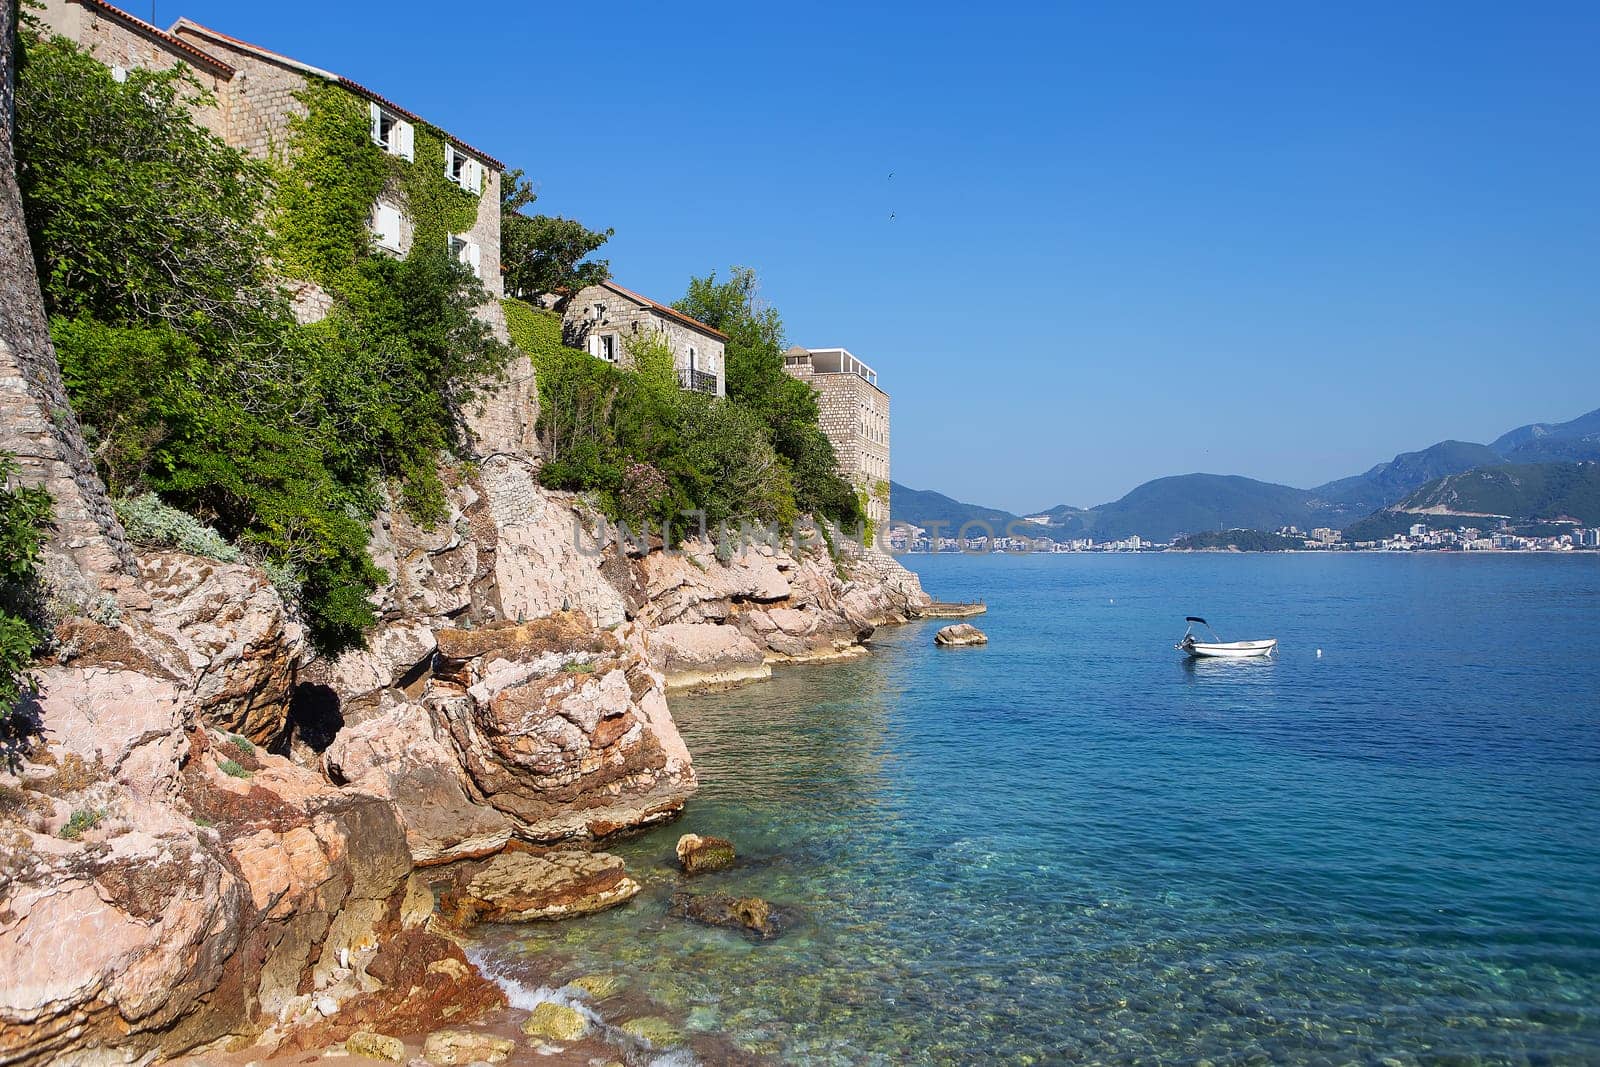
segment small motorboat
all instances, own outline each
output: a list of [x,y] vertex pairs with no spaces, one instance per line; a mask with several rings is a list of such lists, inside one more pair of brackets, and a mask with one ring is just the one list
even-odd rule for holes
[[[1188,625],[1181,641],[1174,647],[1195,658],[1244,658],[1268,656],[1274,652],[1278,643],[1276,637],[1263,640],[1224,642],[1204,618],[1190,616],[1185,619]],[[1207,628],[1213,641],[1198,641],[1193,631],[1196,624]]]

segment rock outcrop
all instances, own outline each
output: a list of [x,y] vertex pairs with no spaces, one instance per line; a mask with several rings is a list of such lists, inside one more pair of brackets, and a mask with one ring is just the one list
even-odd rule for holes
[[686,833],[680,837],[674,850],[684,873],[693,874],[721,870],[731,866],[736,858],[736,851],[732,842],[724,838]]
[[988,643],[987,635],[971,624],[962,623],[943,627],[935,633],[935,643],[941,646],[958,647],[984,645]]
[[465,865],[457,871],[454,884],[441,896],[441,910],[446,919],[462,929],[479,922],[522,922],[571,918],[604,910],[627,902],[640,892],[640,885],[627,875],[623,861],[607,853],[576,850],[528,851],[519,849],[502,853],[488,860]]

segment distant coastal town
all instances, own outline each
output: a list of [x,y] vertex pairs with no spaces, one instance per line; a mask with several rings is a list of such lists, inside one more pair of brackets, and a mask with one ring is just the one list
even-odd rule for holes
[[969,521],[953,536],[944,536],[942,530],[898,522],[891,524],[884,539],[891,552],[914,554],[946,552],[986,553],[1179,552],[1309,551],[1456,552],[1567,552],[1600,549],[1600,527],[1583,527],[1573,520],[1555,520],[1534,526],[1514,526],[1508,518],[1482,517],[1481,525],[1448,527],[1420,521],[1393,535],[1371,540],[1347,540],[1340,530],[1321,527],[1304,532],[1291,524],[1270,532],[1240,529],[1187,535],[1164,543],[1137,536],[1101,541],[1088,537],[1059,541],[1018,531],[1019,523],[1009,523],[1006,532],[974,529],[987,524]]

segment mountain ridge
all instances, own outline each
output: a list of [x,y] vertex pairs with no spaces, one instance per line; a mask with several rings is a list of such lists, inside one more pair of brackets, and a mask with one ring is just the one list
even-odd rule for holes
[[[1342,528],[1396,505],[1439,480],[1477,470],[1506,465],[1532,466],[1600,460],[1600,412],[1599,408],[1561,423],[1530,423],[1506,432],[1489,445],[1451,439],[1396,456],[1361,473],[1305,489],[1234,475],[1199,473],[1164,476],[1142,483],[1117,500],[1087,508],[1064,504],[1023,514],[963,502],[932,490],[915,490],[891,481],[891,518],[926,527],[927,520],[942,521],[951,535],[966,521],[984,521],[1003,534],[1011,522],[1024,522],[1029,533],[1059,541],[1091,537],[1102,542],[1137,535],[1159,541],[1218,529],[1275,529],[1281,526]],[[1028,523],[1025,516],[1048,518],[1047,524]]]

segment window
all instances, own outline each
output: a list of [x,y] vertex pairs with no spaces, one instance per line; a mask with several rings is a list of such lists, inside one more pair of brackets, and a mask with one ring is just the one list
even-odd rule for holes
[[590,350],[591,354],[610,363],[615,363],[617,359],[616,350],[616,336],[612,334],[592,336],[589,341]]
[[451,255],[471,269],[475,277],[481,278],[481,251],[480,246],[465,235],[451,235],[448,239],[448,247]]
[[697,369],[696,364],[696,349],[691,345],[688,350],[688,365],[691,375]]
[[459,151],[452,145],[446,144],[445,149],[445,174],[448,179],[470,194],[477,195],[482,192],[483,170],[482,165],[470,157]]
[[374,206],[372,224],[374,242],[379,248],[397,253],[402,252],[402,215],[398,207],[379,200]]
[[370,102],[369,106],[371,139],[390,154],[400,156],[409,161],[414,160],[414,133],[412,125],[393,113],[383,108],[375,102]]

